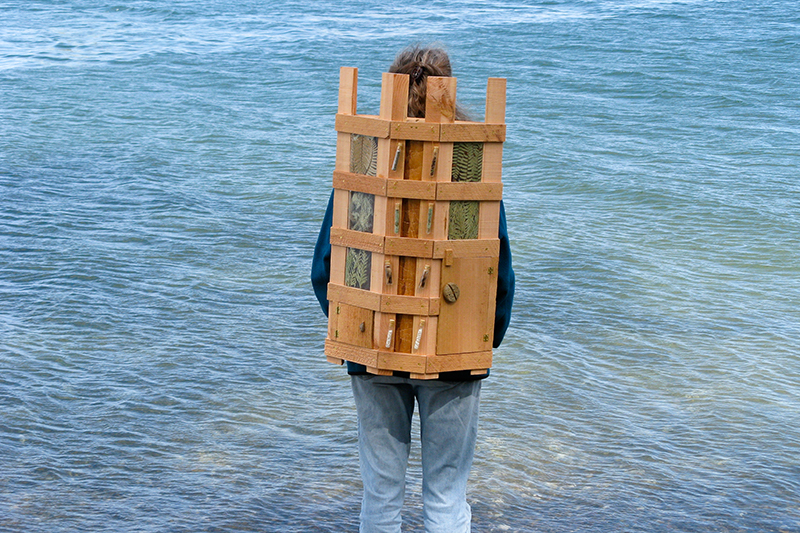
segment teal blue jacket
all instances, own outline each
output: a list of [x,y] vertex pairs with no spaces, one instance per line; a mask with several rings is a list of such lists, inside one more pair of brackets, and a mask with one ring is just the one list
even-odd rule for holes
[[[500,246],[493,346],[497,348],[502,341],[510,322],[515,285],[515,279],[512,263],[504,206],[501,201],[499,228]],[[324,313],[328,315],[327,287],[330,279],[330,257],[331,253],[330,236],[330,230],[332,225],[333,203],[333,195],[331,195],[316,245],[311,270],[311,281],[316,296]],[[439,380],[454,381],[462,381],[486,378],[488,374],[476,376],[471,376],[469,371],[440,373]],[[356,363],[348,362],[348,374],[367,374],[365,366]],[[395,371],[395,375],[408,375]]]

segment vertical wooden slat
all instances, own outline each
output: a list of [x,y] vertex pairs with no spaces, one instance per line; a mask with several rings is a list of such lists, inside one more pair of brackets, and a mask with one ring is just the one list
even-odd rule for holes
[[457,79],[450,77],[427,77],[426,108],[425,122],[451,123],[455,122],[456,106],[456,99]]
[[[382,82],[380,108],[380,117],[385,120],[391,120],[402,121],[407,119],[409,80],[408,75],[392,73],[383,73]],[[388,139],[379,139],[378,166],[378,175],[400,179],[406,171],[407,150],[403,147],[401,156],[403,160],[393,172],[392,167],[399,142]],[[398,340],[404,327],[402,315],[379,313],[380,334],[376,335],[376,345],[385,349],[385,337],[391,321],[393,325],[392,349],[398,351]],[[395,216],[394,199],[383,197],[376,204],[375,221],[383,220],[384,224],[380,230],[383,235],[394,235]],[[392,263],[394,280],[389,292],[393,294],[402,294],[402,280],[403,258],[384,256],[384,264],[387,259]]]
[[340,79],[338,101],[338,113],[342,114],[353,115],[357,114],[357,83],[358,69],[353,67],[340,67]]
[[[487,85],[486,107],[485,122],[493,124],[501,124],[505,123],[506,110],[506,80],[499,78],[489,78]],[[487,182],[502,182],[502,169],[503,143],[484,143],[484,156],[482,177],[482,181]]]
[[[357,103],[357,79],[358,69],[353,67],[341,67],[340,72],[338,102],[338,112],[342,114],[356,114]],[[336,189],[334,193],[333,218],[332,227],[347,228],[350,191]],[[351,134],[339,132],[337,136],[337,145],[335,169],[341,171],[350,171]],[[338,246],[333,246],[331,253],[331,273],[330,278],[333,283],[344,285],[344,272],[346,249]]]
[[497,124],[501,124],[505,123],[506,109],[506,80],[502,78],[489,78],[487,84],[487,91],[485,117],[485,123]]
[[498,237],[499,231],[500,201],[483,201],[480,206],[479,225],[479,231],[478,238],[483,239],[494,239]]
[[[455,123],[457,81],[456,78],[440,77],[429,77],[426,99],[426,121],[437,121],[443,123]],[[436,144],[437,152],[437,158],[435,174],[432,179],[436,181],[443,181],[447,182],[451,181],[453,142]],[[438,240],[447,240],[447,227],[449,208],[449,202],[437,201],[435,205],[434,221],[431,238]]]
[[387,72],[382,75],[382,86],[380,108],[380,118],[387,120],[396,120],[401,121],[407,119],[409,80],[409,76],[404,74],[389,73]]

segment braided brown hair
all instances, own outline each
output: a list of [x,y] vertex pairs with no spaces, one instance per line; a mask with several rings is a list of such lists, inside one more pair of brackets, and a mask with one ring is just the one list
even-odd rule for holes
[[[452,70],[448,54],[443,48],[412,46],[400,52],[388,70],[393,73],[408,74],[410,78],[409,85],[408,117],[425,117],[425,105],[428,76],[452,77]],[[457,104],[456,109],[456,119],[465,121],[465,114]]]

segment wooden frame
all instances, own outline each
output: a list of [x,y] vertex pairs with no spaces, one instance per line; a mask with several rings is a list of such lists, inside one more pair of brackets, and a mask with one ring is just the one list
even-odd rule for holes
[[[409,77],[403,74],[383,73],[379,115],[357,115],[357,68],[340,68],[339,106],[335,121],[337,136],[336,164],[333,174],[334,202],[331,235],[331,279],[328,288],[330,315],[325,350],[328,361],[340,364],[347,360],[366,366],[369,372],[382,375],[403,372],[416,379],[436,379],[441,372],[470,371],[479,375],[491,367],[499,246],[498,231],[502,182],[502,146],[506,136],[505,114],[506,80],[498,78],[488,79],[485,122],[455,120],[456,78],[428,77],[425,119],[407,117]],[[347,285],[345,272],[348,250],[362,250],[360,257],[370,260],[369,290]],[[351,196],[354,192],[373,196],[353,196],[355,220],[363,220],[363,204],[372,205],[372,232],[356,231],[368,226],[349,227]],[[449,233],[452,213],[460,215],[455,222],[473,225],[472,233]],[[467,217],[462,222],[460,210],[451,211],[451,202],[470,202],[477,207],[466,206],[477,220]],[[369,175],[357,173],[364,170],[364,142],[373,149]],[[351,145],[357,161],[351,169]],[[462,181],[465,169],[475,169]]]

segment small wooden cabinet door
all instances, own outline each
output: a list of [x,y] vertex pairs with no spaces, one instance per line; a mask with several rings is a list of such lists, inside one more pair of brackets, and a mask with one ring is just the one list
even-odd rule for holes
[[497,275],[498,257],[464,257],[454,259],[451,266],[442,266],[441,281],[442,290],[449,283],[457,284],[459,292],[458,298],[453,304],[442,298],[438,322],[437,343],[437,354],[441,355],[491,350],[493,338],[497,283]]
[[329,339],[369,349],[373,349],[373,331],[374,311],[341,303],[332,302],[329,311],[331,318],[329,322]]

